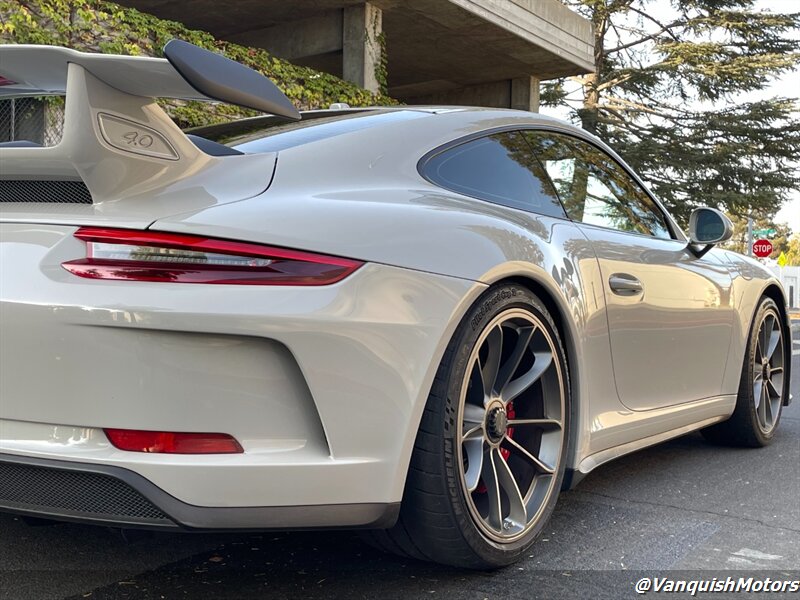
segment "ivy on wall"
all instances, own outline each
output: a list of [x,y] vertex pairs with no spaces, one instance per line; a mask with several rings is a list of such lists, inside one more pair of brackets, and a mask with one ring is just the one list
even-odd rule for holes
[[[41,44],[64,46],[83,51],[161,57],[163,47],[171,38],[179,38],[204,48],[221,53],[262,73],[273,81],[299,109],[324,108],[335,102],[344,102],[352,106],[385,105],[397,103],[383,92],[375,94],[336,77],[278,59],[262,49],[247,47],[219,40],[205,32],[189,29],[177,22],[159,19],[151,15],[101,0],[0,0],[0,43]],[[181,127],[199,126],[259,114],[252,111],[225,104],[170,100],[161,100],[162,106]]]
[[388,62],[386,36],[382,29],[382,23],[379,11],[374,11],[371,23],[367,27],[365,33],[365,37],[368,43],[377,47],[378,56],[375,64],[374,73],[375,78],[378,85],[378,89],[381,94],[388,94]]

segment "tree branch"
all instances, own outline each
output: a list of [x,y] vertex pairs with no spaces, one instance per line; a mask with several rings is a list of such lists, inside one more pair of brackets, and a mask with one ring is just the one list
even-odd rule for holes
[[[665,25],[661,25],[661,29],[655,32],[633,41],[625,43],[613,48],[604,50],[606,54],[612,54],[638,45],[654,39],[667,31],[673,39],[677,41],[678,38],[672,33],[671,29],[674,27],[682,24],[682,20],[677,20]],[[645,14],[631,7],[630,10],[641,14]],[[649,16],[647,17],[658,23],[656,20]]]

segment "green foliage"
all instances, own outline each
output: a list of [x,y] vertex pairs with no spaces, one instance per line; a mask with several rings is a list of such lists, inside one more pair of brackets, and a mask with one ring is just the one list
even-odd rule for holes
[[[150,15],[101,0],[0,0],[0,43],[49,44],[96,52],[161,57],[163,45],[172,38],[179,38],[213,51],[221,53],[266,75],[301,109],[325,107],[335,102],[345,102],[352,106],[384,105],[397,103],[384,93],[374,94],[336,77],[278,59],[262,49],[247,47],[218,40],[206,32],[189,29],[177,22],[162,20]],[[253,111],[228,105],[165,100],[161,103],[178,124],[184,127],[204,125],[254,115]]]
[[565,88],[563,80],[543,81],[540,86],[540,106],[557,106],[566,102],[568,94],[567,90]]
[[[752,0],[562,0],[594,23],[596,73],[575,78],[581,85],[577,101],[564,91],[564,82],[555,82],[548,87],[545,99],[552,104],[570,107],[581,126],[609,141],[626,160],[649,181],[654,191],[685,224],[693,207],[704,204],[720,207],[734,216],[752,215],[769,219],[800,184],[800,124],[797,98],[763,98],[757,94],[776,77],[789,72],[800,64],[800,40],[790,34],[800,28],[800,14],[779,14],[756,10]],[[796,96],[800,87],[784,92]]]
[[380,50],[380,56],[375,67],[375,77],[378,83],[379,92],[383,95],[388,95],[388,57],[386,39],[386,34],[382,30],[376,37],[377,42]]
[[792,266],[800,266],[800,234],[795,234],[789,239],[786,250],[787,265]]
[[388,94],[388,59],[386,39],[386,35],[383,31],[379,12],[375,11],[372,20],[365,33],[368,40],[377,44],[379,55],[375,65],[374,74],[380,93],[386,95]]

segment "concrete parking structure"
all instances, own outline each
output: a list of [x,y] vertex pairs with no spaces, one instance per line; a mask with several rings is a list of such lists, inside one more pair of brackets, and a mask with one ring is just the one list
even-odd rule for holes
[[240,0],[235,3],[221,3],[210,0],[189,0],[179,3],[162,0],[125,0],[120,3],[209,32],[222,39],[269,50],[276,56],[340,76],[370,90],[377,90],[381,82],[380,61],[384,41],[388,59],[388,94],[406,103],[476,105],[538,111],[538,81],[593,71],[593,31],[591,23],[556,0],[376,0],[367,3],[350,0],[338,0],[281,2],[277,0]]

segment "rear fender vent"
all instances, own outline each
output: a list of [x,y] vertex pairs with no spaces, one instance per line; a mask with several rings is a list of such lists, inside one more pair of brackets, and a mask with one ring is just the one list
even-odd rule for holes
[[74,180],[0,180],[0,202],[5,203],[33,202],[44,203],[92,204],[93,200],[87,187],[82,181]]

